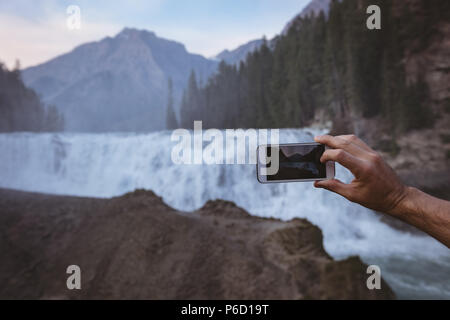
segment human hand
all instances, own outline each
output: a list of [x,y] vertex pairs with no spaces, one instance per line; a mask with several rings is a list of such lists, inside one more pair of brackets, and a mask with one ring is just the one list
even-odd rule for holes
[[403,184],[390,166],[384,161],[380,155],[368,146],[360,139],[353,135],[335,136],[326,135],[314,138],[316,142],[326,145],[332,149],[326,150],[321,158],[321,162],[334,161],[339,163],[350,170],[356,178],[349,184],[345,184],[336,179],[324,181],[317,181],[314,187],[326,189],[339,194],[351,201],[358,203],[368,208],[390,214],[395,216],[401,214],[400,204],[405,199],[409,189]]

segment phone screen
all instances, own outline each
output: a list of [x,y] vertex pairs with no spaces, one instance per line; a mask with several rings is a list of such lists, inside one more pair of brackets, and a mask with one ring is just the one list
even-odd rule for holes
[[271,181],[296,180],[307,179],[326,179],[326,165],[319,161],[325,150],[325,146],[318,144],[308,144],[306,145],[289,145],[279,146],[275,148],[266,147],[266,154],[268,158],[271,157],[271,152],[279,152],[279,171],[274,175],[268,175],[266,180]]

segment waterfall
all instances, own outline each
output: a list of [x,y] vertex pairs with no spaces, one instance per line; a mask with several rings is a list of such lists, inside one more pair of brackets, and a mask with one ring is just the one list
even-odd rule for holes
[[[163,131],[147,134],[38,134],[26,133],[0,134],[0,187],[45,193],[95,197],[107,197],[118,196],[139,188],[152,190],[164,199],[167,204],[179,210],[190,211],[200,208],[207,200],[222,199],[232,201],[254,215],[288,220],[297,217],[306,218],[323,230],[325,248],[334,258],[343,258],[358,254],[367,263],[380,265],[384,276],[401,297],[437,297],[450,298],[450,251],[432,238],[395,230],[380,220],[380,216],[339,196],[324,190],[315,189],[311,183],[298,183],[263,185],[257,182],[255,165],[175,165],[171,160],[172,147],[176,144],[170,140],[171,132]],[[310,142],[317,131],[309,129],[280,130],[280,143]],[[339,165],[336,169],[338,178],[348,182],[352,179],[351,173]]]

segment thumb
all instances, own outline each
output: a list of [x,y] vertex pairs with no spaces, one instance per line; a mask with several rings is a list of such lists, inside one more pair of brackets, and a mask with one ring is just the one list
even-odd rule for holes
[[322,188],[336,193],[341,195],[345,197],[347,197],[349,192],[348,185],[343,183],[339,180],[335,179],[331,179],[333,180],[317,181],[315,182],[314,186],[317,188]]

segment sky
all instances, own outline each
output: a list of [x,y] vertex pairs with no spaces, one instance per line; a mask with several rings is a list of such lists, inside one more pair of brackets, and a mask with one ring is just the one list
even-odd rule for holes
[[[310,0],[113,0],[70,0],[0,0],[0,60],[10,68],[14,67],[16,59],[20,59],[20,66],[23,68],[39,64],[66,52],[83,43],[100,40],[107,36],[114,36],[125,27],[131,27],[153,31],[160,37],[178,41],[184,44],[189,52],[201,54],[210,58],[225,49],[232,49],[251,40],[265,36],[269,39],[281,32],[286,23],[304,8]],[[81,29],[70,30],[67,25],[68,14],[67,9],[71,4],[80,8]]]

